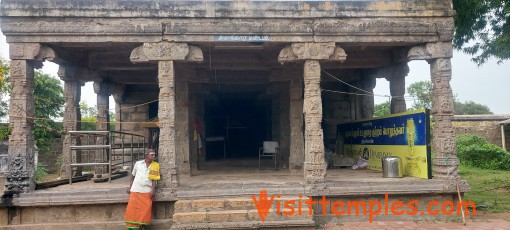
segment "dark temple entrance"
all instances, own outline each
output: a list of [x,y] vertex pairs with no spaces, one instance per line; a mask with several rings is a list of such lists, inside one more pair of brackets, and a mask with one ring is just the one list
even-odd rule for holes
[[206,128],[205,133],[206,137],[205,141],[206,157],[206,161],[229,159],[256,159],[258,156],[258,150],[262,142],[271,137],[271,101],[264,96],[263,85],[253,85],[247,86],[234,85],[230,86],[239,90],[247,87],[251,89],[247,92],[233,93],[235,92],[216,93],[205,99],[205,122]]
[[210,94],[205,97],[205,143],[206,161],[230,159],[257,159],[260,146],[264,140],[271,140],[271,95],[267,95],[267,90],[270,84],[267,78],[267,72],[261,71],[230,71],[226,72],[215,72],[214,79],[214,83],[209,84]]

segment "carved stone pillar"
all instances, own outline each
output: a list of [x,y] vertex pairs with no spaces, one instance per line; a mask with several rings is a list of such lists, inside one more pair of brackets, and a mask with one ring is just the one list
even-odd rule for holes
[[157,43],[145,43],[141,46],[136,48],[132,51],[130,59],[135,63],[154,61],[158,62],[159,105],[158,115],[160,132],[159,143],[159,153],[160,172],[162,177],[158,185],[163,189],[169,189],[172,191],[179,185],[178,174],[178,165],[176,161],[176,122],[182,122],[179,120],[176,121],[176,98],[174,61],[203,61],[203,56],[202,51],[197,47],[189,46],[184,43],[161,42]]
[[325,161],[324,148],[323,131],[321,127],[322,117],[322,105],[320,81],[321,70],[319,60],[345,61],[346,56],[345,51],[339,47],[336,47],[334,42],[327,43],[294,43],[281,51],[279,57],[279,62],[285,62],[299,60],[304,60],[304,94],[303,111],[305,122],[305,148],[304,171],[304,175],[308,190],[311,194],[318,190],[325,189],[326,185],[325,180],[327,166]]
[[[80,108],[79,103],[81,99],[81,86],[84,84],[80,81],[76,80],[77,79],[75,75],[74,68],[61,66],[58,71],[58,75],[60,79],[64,81],[64,97],[65,103],[63,123],[63,130],[66,135],[64,136],[62,156],[61,176],[66,177],[69,175],[68,166],[70,162],[69,156],[70,148],[69,150],[70,145],[79,145],[80,141],[79,139],[71,140],[71,136],[67,134],[70,131],[74,131],[81,130],[81,112]],[[75,156],[77,161],[81,161],[81,152],[77,150]],[[81,175],[82,167],[78,167],[76,175]]]
[[[187,175],[191,175],[190,147],[189,118],[189,87],[188,83],[182,79],[178,79],[176,82],[176,101],[175,120],[180,121],[175,124],[176,136],[176,153],[178,169],[180,174]],[[186,71],[178,71],[182,73]]]
[[362,102],[361,119],[370,118],[374,117],[373,116],[374,110],[374,102],[373,89],[375,88],[376,84],[376,78],[374,77],[366,77],[368,78],[364,78],[363,85],[363,89],[373,95],[366,95],[362,96]]
[[451,67],[452,47],[451,43],[442,42],[430,43],[423,46],[414,47],[409,51],[408,56],[409,60],[426,60],[430,63],[431,78],[433,86],[432,95],[432,107],[431,112],[434,119],[433,140],[432,146],[434,154],[433,165],[434,179],[454,179],[458,177],[458,169],[459,161],[457,157],[454,130],[451,121],[454,114],[454,106],[453,93],[450,86],[451,74]]
[[[93,87],[95,92],[97,96],[97,102],[96,106],[97,110],[96,129],[98,131],[110,131],[109,101],[109,96],[110,96],[107,82],[103,82],[100,80],[96,80],[98,81],[94,81]],[[97,150],[95,157],[95,162],[107,162],[109,154],[102,152],[106,150]],[[96,144],[101,145],[108,144],[109,139],[108,136],[98,136],[96,139]],[[95,166],[95,174],[100,174],[108,172],[108,169],[102,166]]]
[[34,66],[40,67],[42,60],[55,58],[52,50],[46,47],[42,47],[37,43],[10,43],[10,56],[11,60],[10,73],[10,78],[12,86],[9,105],[9,120],[12,131],[9,137],[8,159],[9,161],[7,177],[6,190],[13,192],[28,192],[35,189],[35,164],[34,160],[35,156],[35,142],[32,133],[32,128],[34,123],[35,111],[33,92],[34,88]]
[[122,123],[121,123],[124,118],[122,116],[122,106],[124,102],[125,89],[125,85],[117,84],[113,91],[111,92],[115,102],[115,130],[118,131],[122,131]]
[[405,78],[408,74],[409,70],[407,63],[403,63],[405,64],[396,65],[385,69],[386,74],[385,78],[389,81],[390,85],[391,102],[390,103],[390,110],[392,114],[397,113],[404,112],[407,110],[404,96],[405,94]]
[[304,99],[303,110],[305,121],[305,161],[304,163],[305,177],[307,184],[318,184],[325,183],[326,168],[323,137],[323,131],[321,126],[322,118],[322,104],[320,82],[320,64],[318,60],[306,60],[304,66]]
[[159,158],[161,166],[161,173],[163,176],[161,183],[161,187],[174,188],[178,185],[178,179],[176,159],[176,149],[175,142],[176,144],[175,125],[175,82],[174,61],[159,61],[158,68],[158,81],[160,90],[159,95],[159,108],[158,113],[160,133],[159,140]]
[[404,98],[405,92],[405,78],[401,77],[395,77],[387,79],[390,83],[390,91],[391,95],[390,110],[392,114],[406,111],[406,103]]
[[303,101],[302,97],[303,93],[303,79],[292,79],[290,82],[289,92],[290,96],[290,101],[289,110],[290,115],[289,119],[290,127],[290,145],[289,168],[291,173],[294,174],[300,172],[302,172],[304,159],[304,143],[303,120]]
[[109,98],[110,94],[109,93],[108,84],[99,80],[94,82],[93,87],[95,92],[97,96],[97,106],[96,104],[97,111],[96,130],[101,131],[105,131],[110,130],[109,125],[110,120],[109,115]]
[[280,148],[282,167],[286,169],[289,165],[290,152],[289,154],[290,137],[289,135],[290,131],[289,120],[290,116],[289,111],[290,102],[289,97],[289,85],[287,81],[283,82],[279,88],[280,90],[279,99],[280,103],[279,114],[279,125],[280,123],[279,132]]

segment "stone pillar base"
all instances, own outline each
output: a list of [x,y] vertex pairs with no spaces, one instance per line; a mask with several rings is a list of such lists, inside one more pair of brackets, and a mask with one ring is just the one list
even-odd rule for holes
[[433,162],[433,175],[434,179],[455,179],[459,176],[458,173],[458,166],[460,163],[459,159],[455,157],[434,157]]
[[321,184],[326,182],[325,178],[327,169],[327,165],[325,163],[305,162],[304,165],[304,173],[306,184]]

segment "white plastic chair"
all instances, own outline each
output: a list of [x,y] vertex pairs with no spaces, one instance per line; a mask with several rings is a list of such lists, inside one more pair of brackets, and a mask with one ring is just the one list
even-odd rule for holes
[[272,141],[265,141],[264,140],[263,145],[259,150],[259,169],[262,169],[261,164],[262,157],[263,158],[273,158],[274,162],[274,169],[277,169],[277,162],[279,149],[279,145],[278,142]]

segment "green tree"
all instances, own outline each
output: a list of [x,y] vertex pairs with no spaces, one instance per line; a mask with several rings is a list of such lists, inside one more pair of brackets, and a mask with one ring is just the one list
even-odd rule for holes
[[417,109],[426,108],[430,109],[431,108],[432,100],[432,82],[430,81],[420,81],[418,82],[412,83],[407,89],[408,94],[415,98],[414,104],[413,105],[413,109]]
[[36,144],[39,149],[44,152],[49,151],[55,137],[59,137],[62,130],[62,124],[54,121],[56,119],[62,117],[63,113],[64,98],[63,97],[63,88],[60,81],[54,77],[37,70],[34,75],[34,90],[35,112],[35,116],[42,119],[35,119],[35,126],[33,130],[33,133],[36,140]]
[[[62,117],[62,108],[64,103],[63,92],[63,88],[59,80],[38,70],[34,72],[34,91],[35,113],[35,117],[39,119],[34,119],[35,125],[33,130],[32,130],[38,149],[43,152],[48,151],[54,138],[59,136],[63,126],[53,120]],[[6,116],[8,111],[7,102],[7,94],[11,91],[9,77],[9,67],[8,63],[4,61],[0,61],[0,114],[0,118]]]
[[387,115],[391,113],[390,108],[390,103],[388,100],[387,102],[379,103],[381,104],[376,104],[374,107],[374,116],[377,117]]
[[488,106],[476,103],[472,101],[462,102],[457,102],[456,100],[455,105],[455,114],[458,115],[467,115],[486,114],[492,114],[492,113],[488,107]]
[[96,117],[97,115],[97,108],[92,106],[89,106],[86,102],[82,101],[80,101],[79,105],[82,117]]
[[0,119],[6,116],[8,111],[8,104],[6,98],[8,91],[8,84],[9,86],[7,79],[9,72],[9,64],[0,58]]
[[473,56],[472,60],[479,65],[483,64],[491,57],[497,58],[499,62],[510,59],[510,0],[453,0],[453,7],[456,11],[455,20],[455,32],[453,44],[456,49],[461,50]]
[[79,103],[81,114],[81,130],[89,131],[93,131],[96,130],[97,112],[97,111],[96,107],[90,106],[86,103],[86,102],[82,101]]
[[[79,104],[81,112],[82,117],[81,120],[81,130],[92,131],[96,130],[97,112],[97,108],[93,106],[89,106],[86,102],[82,101]],[[109,111],[110,122],[112,122],[110,125],[110,130],[115,130],[115,124],[113,123],[115,120],[115,113],[111,111]]]

